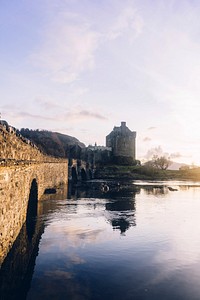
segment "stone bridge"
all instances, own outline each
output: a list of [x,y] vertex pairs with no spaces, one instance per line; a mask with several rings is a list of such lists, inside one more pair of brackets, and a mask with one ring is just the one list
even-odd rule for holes
[[83,160],[79,159],[70,159],[69,162],[68,175],[69,173],[69,181],[76,184],[78,182],[82,182],[88,180],[90,180],[94,178],[94,170],[91,165],[91,164]]
[[27,234],[31,237],[31,232],[34,224],[32,222],[37,214],[39,200],[45,199],[45,192],[57,192],[57,190],[63,190],[67,197],[66,187],[68,183],[68,159],[58,159],[45,155],[39,151],[39,149],[29,141],[20,136],[18,136],[14,130],[6,125],[5,127],[0,121],[0,267],[8,252],[12,246],[21,229],[22,226],[26,221],[28,230]]
[[37,202],[45,197],[45,191],[60,189],[64,188],[68,181],[68,160],[64,161],[59,161],[39,162],[5,166],[0,168],[0,225],[1,223],[0,232],[0,264],[11,247],[25,221],[29,222],[29,220],[37,215]]

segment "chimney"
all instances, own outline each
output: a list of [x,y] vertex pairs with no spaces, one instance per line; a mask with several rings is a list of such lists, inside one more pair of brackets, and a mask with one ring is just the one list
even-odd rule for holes
[[121,122],[121,127],[124,128],[126,127],[126,122]]

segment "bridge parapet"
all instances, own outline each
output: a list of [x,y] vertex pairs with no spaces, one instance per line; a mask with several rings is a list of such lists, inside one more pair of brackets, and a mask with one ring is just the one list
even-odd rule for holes
[[41,152],[35,144],[26,138],[19,134],[17,132],[15,128],[11,126],[7,125],[1,123],[2,121],[0,123],[0,161],[4,160],[9,161],[13,160],[20,161],[44,161],[55,160],[55,158],[48,156]]

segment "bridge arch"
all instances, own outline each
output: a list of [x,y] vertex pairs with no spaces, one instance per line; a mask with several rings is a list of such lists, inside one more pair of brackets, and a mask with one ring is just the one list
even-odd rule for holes
[[72,181],[73,183],[77,183],[78,179],[77,171],[75,166],[72,166],[71,172],[72,176]]
[[38,211],[38,184],[36,178],[34,178],[31,183],[28,201],[26,215],[26,227],[28,239],[31,240],[33,236],[35,231],[36,219]]

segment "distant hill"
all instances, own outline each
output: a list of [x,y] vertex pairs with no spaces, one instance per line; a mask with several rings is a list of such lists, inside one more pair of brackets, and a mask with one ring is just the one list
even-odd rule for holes
[[43,152],[47,154],[52,156],[66,158],[64,157],[71,158],[79,158],[81,151],[82,148],[85,148],[85,145],[78,140],[77,138],[67,135],[55,132],[53,132],[45,130],[32,130],[27,128],[23,128],[19,131],[22,136],[23,136],[27,138],[37,145],[38,148]]
[[191,166],[184,163],[182,163],[172,162],[172,163],[169,167],[168,169],[171,170],[178,170],[183,167],[188,167],[188,168]]

